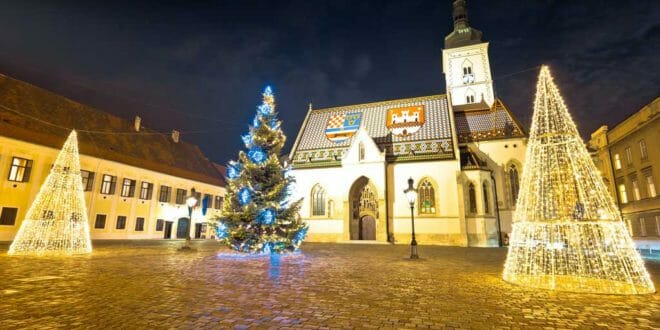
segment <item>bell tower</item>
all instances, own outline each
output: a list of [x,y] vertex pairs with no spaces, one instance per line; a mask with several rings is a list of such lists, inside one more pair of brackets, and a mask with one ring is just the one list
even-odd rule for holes
[[447,92],[450,96],[453,107],[459,108],[468,105],[466,108],[476,107],[480,104],[491,107],[494,102],[494,92],[488,54],[488,42],[482,41],[482,32],[470,26],[468,18],[468,14],[465,0],[454,0],[453,5],[453,18],[454,28],[452,32],[445,37],[443,53],[443,71],[445,75]]

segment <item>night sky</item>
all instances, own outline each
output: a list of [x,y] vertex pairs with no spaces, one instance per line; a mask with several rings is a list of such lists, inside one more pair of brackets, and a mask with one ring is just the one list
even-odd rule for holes
[[[290,148],[311,102],[318,108],[445,93],[441,62],[442,39],[452,30],[451,1],[243,1],[195,3],[112,1],[102,5],[93,1],[3,1],[0,5],[0,72],[66,96],[80,102],[131,120],[138,113],[143,119],[143,125],[161,131],[182,130],[182,139],[199,145],[211,160],[224,163],[242,147],[240,139],[260,102],[260,92],[268,83],[273,86]],[[497,93],[526,127],[530,124],[534,91],[539,64],[549,64],[566,102],[584,137],[603,124],[614,125],[660,95],[660,1],[518,1],[468,1],[470,25],[482,31],[490,44],[490,60]]]

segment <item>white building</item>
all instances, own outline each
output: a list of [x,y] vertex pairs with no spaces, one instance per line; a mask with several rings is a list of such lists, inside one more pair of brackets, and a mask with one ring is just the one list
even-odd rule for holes
[[419,194],[414,210],[416,235],[419,243],[471,246],[498,246],[501,238],[506,243],[518,189],[526,143],[526,135],[521,125],[501,101],[495,97],[488,55],[488,43],[483,41],[481,32],[469,26],[464,0],[456,0],[453,9],[454,29],[445,39],[443,54],[443,69],[447,83],[447,94],[443,94],[322,109],[309,109],[290,155],[297,182],[297,193],[305,199],[300,215],[310,226],[308,241],[336,241],[371,240],[409,244],[412,230],[410,206],[404,194],[411,177]]

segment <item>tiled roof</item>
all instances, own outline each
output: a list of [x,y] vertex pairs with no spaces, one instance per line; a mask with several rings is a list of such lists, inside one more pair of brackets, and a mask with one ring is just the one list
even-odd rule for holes
[[[341,158],[352,142],[352,136],[342,141],[333,142],[326,135],[326,130],[331,117],[337,118],[350,114],[361,114],[360,127],[364,127],[370,136],[378,145],[382,149],[387,151],[388,160],[437,159],[453,158],[453,136],[450,122],[448,101],[445,95],[435,95],[431,96],[403,99],[314,110],[310,110],[301,130],[292,154],[293,164],[298,167],[308,167],[337,165]],[[392,134],[386,124],[388,110],[420,106],[424,109],[424,122],[418,130],[412,134],[401,136]]]
[[148,134],[90,134],[83,131],[135,132],[133,123],[107,113],[99,111],[24,82],[0,74],[0,135],[59,149],[62,145],[70,131],[59,126],[81,130],[78,135],[80,150],[82,154],[96,157],[179,177],[220,186],[224,186],[223,177],[197,146],[181,141],[175,144],[168,135],[160,134],[143,126],[140,131]]
[[490,109],[478,110],[472,109],[469,111],[461,111],[461,108],[455,108],[454,116],[457,132],[459,143],[514,137],[525,137],[525,133],[522,127],[512,115],[503,103],[497,98]]

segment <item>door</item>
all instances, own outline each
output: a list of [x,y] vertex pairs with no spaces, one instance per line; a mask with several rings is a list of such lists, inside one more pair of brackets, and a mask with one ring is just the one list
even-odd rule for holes
[[376,224],[375,219],[371,216],[365,216],[360,219],[360,240],[376,240]]
[[171,235],[173,223],[172,221],[166,221],[165,223],[164,234],[164,238],[166,239],[170,239],[171,237]]
[[201,238],[202,230],[202,224],[200,223],[196,223],[195,226],[195,234],[194,238],[197,239]]
[[189,219],[187,218],[181,218],[178,220],[177,231],[177,238],[180,239],[185,239],[188,237],[189,233]]

